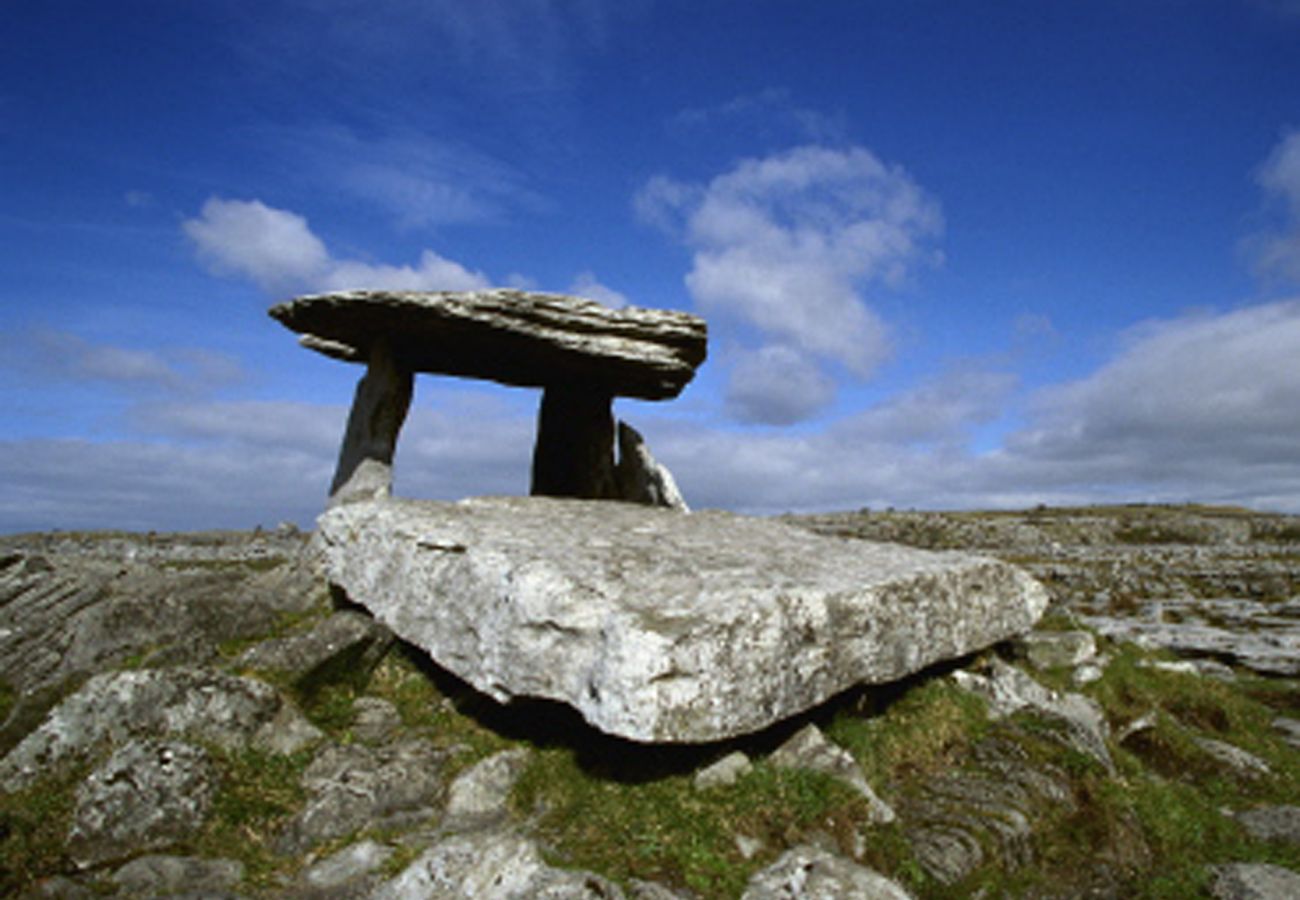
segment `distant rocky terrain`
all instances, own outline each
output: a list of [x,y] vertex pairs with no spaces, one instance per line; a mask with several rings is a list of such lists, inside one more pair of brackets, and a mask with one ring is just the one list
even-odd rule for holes
[[599,733],[569,707],[543,700],[494,701],[442,669],[347,600],[325,580],[320,545],[292,527],[251,533],[14,535],[0,539],[0,895],[60,897],[749,897],[1298,897],[1300,887],[1300,518],[1203,507],[1113,507],[1004,513],[859,512],[785,518],[787,524],[824,534],[926,548],[973,550],[1025,568],[1046,586],[1052,605],[1033,633],[887,683],[855,688],[757,733],[705,744],[643,744]]

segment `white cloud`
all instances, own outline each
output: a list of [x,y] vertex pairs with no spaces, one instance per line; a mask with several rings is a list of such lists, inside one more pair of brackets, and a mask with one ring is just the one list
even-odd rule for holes
[[[161,529],[249,528],[289,520],[308,527],[323,508],[347,412],[344,406],[248,401],[235,403],[155,404],[137,409],[127,420],[141,436],[128,440],[0,440],[0,533],[28,530],[102,528]],[[487,391],[437,391],[435,406],[413,406],[399,442],[395,490],[405,496],[454,499],[471,494],[521,494],[527,492],[534,414],[494,400]]]
[[600,282],[592,271],[582,271],[575,279],[570,288],[570,292],[575,295],[596,301],[611,308],[619,308],[630,305],[628,298],[620,292]]
[[424,250],[417,265],[395,266],[331,257],[323,241],[312,232],[303,216],[268,206],[257,200],[227,200],[214,197],[205,202],[199,217],[185,221],[181,226],[194,244],[201,260],[216,274],[247,277],[268,293],[279,294],[310,290],[338,290],[364,288],[407,290],[468,290],[490,286],[484,273],[473,271],[430,250]]
[[646,221],[679,234],[695,254],[685,282],[699,310],[717,319],[756,329],[769,341],[798,349],[806,357],[840,365],[858,377],[869,377],[893,350],[886,326],[869,304],[866,290],[880,285],[899,286],[918,265],[938,259],[926,244],[943,229],[939,206],[900,168],[884,164],[867,149],[804,146],[760,159],[748,159],[704,185],[692,185],[661,176],[649,180],[634,200],[637,213]]
[[1091,376],[1073,383],[1044,390],[1034,400],[1036,425],[1014,437],[1010,450],[1028,458],[1092,463],[1100,459],[1116,460],[1135,473],[1159,473],[1190,464],[1246,466],[1256,461],[1282,465],[1300,458],[1300,365],[1300,300],[1259,305],[1221,314],[1203,314],[1143,324],[1130,332],[1125,349]]
[[788,425],[803,421],[821,411],[835,398],[835,386],[833,381],[801,353],[783,345],[770,345],[751,352],[743,352],[732,370],[726,391],[725,403],[730,415],[738,421],[757,424]]
[[224,354],[195,348],[173,347],[155,351],[90,341],[73,333],[45,328],[0,337],[0,356],[9,368],[35,374],[43,379],[90,383],[106,383],[128,388],[176,391],[202,391],[231,384],[245,377],[242,368],[236,360]]
[[1280,220],[1275,228],[1255,235],[1247,240],[1246,245],[1252,256],[1256,273],[1266,278],[1275,278],[1300,283],[1300,130],[1284,137],[1256,172],[1256,181],[1268,199],[1281,208]]

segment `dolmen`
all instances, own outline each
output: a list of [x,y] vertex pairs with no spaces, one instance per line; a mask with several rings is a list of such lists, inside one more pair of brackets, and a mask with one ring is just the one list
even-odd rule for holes
[[[330,505],[318,520],[317,541],[330,582],[443,667],[500,702],[537,698],[563,702],[607,734],[641,742],[701,744],[755,732],[812,708],[854,685],[892,682],[943,660],[961,657],[1030,630],[1047,606],[1046,590],[1023,571],[994,559],[819,535],[787,523],[714,511],[684,512],[679,493],[633,428],[613,422],[609,404],[616,395],[666,400],[679,394],[705,357],[705,323],[688,314],[631,308],[611,310],[591,301],[557,295],[495,290],[464,293],[352,292],[299,298],[270,311],[311,349],[367,366],[350,415]],[[543,389],[530,497],[473,498],[453,503],[390,497],[392,450],[410,399],[412,373],[419,371],[478,377]]]
[[636,430],[622,422],[618,437],[622,459],[614,463],[615,427],[611,409],[614,396],[665,401],[678,395],[706,357],[707,331],[703,320],[687,313],[631,307],[612,309],[585,298],[505,289],[466,292],[352,291],[304,296],[272,307],[269,315],[297,333],[303,346],[341,360],[366,364],[366,373],[358,384],[330,494],[333,503],[384,496],[391,490],[393,453],[411,400],[414,373],[421,372],[492,380],[505,385],[543,388],[532,468],[531,494],[596,499],[624,499],[673,506],[683,503],[667,471],[655,465]]

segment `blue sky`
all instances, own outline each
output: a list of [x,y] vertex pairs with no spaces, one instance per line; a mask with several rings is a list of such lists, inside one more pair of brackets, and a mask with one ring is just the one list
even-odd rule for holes
[[[0,112],[0,530],[108,527],[174,529],[309,523],[321,507],[358,369],[303,351],[264,310],[294,294],[348,287],[463,289],[497,284],[577,293],[607,302],[692,310],[710,320],[710,359],[682,396],[669,403],[618,402],[616,413],[640,429],[692,504],[759,512],[867,507],[970,508],[1090,502],[1208,501],[1300,512],[1300,4],[1291,0],[1157,0],[969,3],[824,0],[217,0],[213,2],[1,0]],[[397,493],[438,498],[526,491],[537,393],[424,375],[398,449]]]

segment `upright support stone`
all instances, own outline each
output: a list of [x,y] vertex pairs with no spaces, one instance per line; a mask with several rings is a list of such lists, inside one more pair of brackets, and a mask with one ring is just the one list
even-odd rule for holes
[[387,340],[377,340],[370,344],[366,374],[359,380],[350,413],[335,475],[330,491],[330,506],[346,502],[389,496],[392,484],[392,463],[398,435],[408,411],[413,389],[413,373],[396,361]]
[[615,470],[618,498],[626,501],[669,508],[688,513],[689,508],[681,494],[670,471],[651,454],[642,435],[626,422],[619,421],[617,434],[618,438],[619,460]]
[[550,386],[544,389],[539,412],[538,431],[533,457],[531,494],[535,496],[571,497],[585,499],[609,499],[616,496],[614,469],[614,420],[612,414],[612,397],[605,392],[567,384]]

